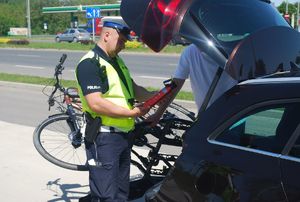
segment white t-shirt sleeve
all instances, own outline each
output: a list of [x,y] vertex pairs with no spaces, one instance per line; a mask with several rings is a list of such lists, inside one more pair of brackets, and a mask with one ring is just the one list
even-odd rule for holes
[[187,79],[189,77],[190,71],[189,66],[190,68],[189,59],[190,55],[189,54],[189,47],[185,48],[181,55],[176,69],[174,74],[174,78],[185,79]]

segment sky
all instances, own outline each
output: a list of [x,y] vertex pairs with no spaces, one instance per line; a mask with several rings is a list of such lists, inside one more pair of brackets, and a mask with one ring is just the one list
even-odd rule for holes
[[[270,1],[275,3],[275,6],[278,6],[284,1],[286,0],[272,0]],[[297,0],[288,0],[289,3],[293,3],[297,2]]]

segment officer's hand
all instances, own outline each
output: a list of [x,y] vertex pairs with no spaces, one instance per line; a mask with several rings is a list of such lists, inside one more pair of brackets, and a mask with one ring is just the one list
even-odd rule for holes
[[150,108],[151,107],[145,107],[142,105],[139,105],[135,106],[132,110],[134,114],[134,117],[139,117],[144,115],[149,112]]

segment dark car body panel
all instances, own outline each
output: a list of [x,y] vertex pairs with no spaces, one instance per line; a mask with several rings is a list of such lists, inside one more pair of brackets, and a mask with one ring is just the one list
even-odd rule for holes
[[[197,179],[203,182],[206,178],[206,190],[212,191],[208,193],[202,190],[206,196],[211,194],[226,201],[285,201],[285,191],[293,199],[300,200],[297,188],[296,176],[288,174],[291,172],[295,173],[297,166],[294,162],[281,159],[281,154],[240,146],[225,144],[214,139],[222,132],[222,131],[244,115],[258,108],[263,108],[264,106],[277,105],[284,103],[300,103],[300,78],[297,82],[279,81],[275,82],[275,78],[273,83],[263,82],[257,82],[239,85],[230,90],[205,111],[200,114],[198,119],[190,130],[186,132],[183,151],[176,163],[175,169],[165,181],[157,197],[165,196],[164,200],[155,199],[158,201],[175,201],[182,202],[191,200],[184,200],[180,197],[192,199],[197,191]],[[230,177],[234,197],[229,199],[225,197],[223,191],[230,186],[228,181],[222,192],[216,193],[216,188],[227,178]],[[180,198],[180,200],[174,199],[166,199],[166,196],[172,197],[174,195],[170,193],[170,189],[166,189],[162,194],[164,188],[170,186],[171,183],[173,187],[171,192],[177,194],[176,198]],[[219,182],[214,184],[208,183],[218,178],[215,176],[219,176]],[[204,201],[203,196],[196,199],[190,201]],[[281,181],[286,182],[286,186],[282,186]],[[214,173],[215,177],[211,177],[209,173]],[[221,175],[216,170],[223,170]],[[298,118],[295,124],[299,124]],[[295,180],[290,181],[292,176]],[[234,107],[223,107],[225,106],[236,106]],[[291,183],[290,188],[287,183]]]
[[285,156],[283,157],[281,157],[280,164],[281,164],[282,172],[282,181],[286,191],[288,199],[291,201],[299,201],[300,199],[300,194],[299,189],[300,191],[300,186],[299,184],[300,178],[298,174],[300,167],[300,163],[299,158],[293,158]]

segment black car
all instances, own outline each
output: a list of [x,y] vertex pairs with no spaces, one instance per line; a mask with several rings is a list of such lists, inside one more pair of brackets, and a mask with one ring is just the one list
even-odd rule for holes
[[[219,201],[300,201],[300,178],[297,172],[300,166],[300,34],[292,29],[268,0],[182,0],[175,1],[153,0],[146,0],[139,4],[138,11],[132,8],[129,13],[122,9],[133,5],[128,1],[123,1],[121,7],[121,11],[123,18],[141,37],[146,44],[155,51],[159,51],[171,40],[175,33],[179,33],[216,61],[219,68],[201,107],[196,121],[184,136],[182,153],[176,161],[174,167],[162,182],[149,189],[141,200],[154,202]],[[227,90],[219,97],[214,97],[216,89],[220,88],[218,82],[223,74],[227,74],[236,80],[236,84]],[[134,12],[139,12],[139,18],[132,18]]]
[[191,44],[190,42],[183,37],[178,34],[174,36],[173,36],[170,42],[169,43],[169,44],[174,46],[175,45],[185,45],[183,46]]

